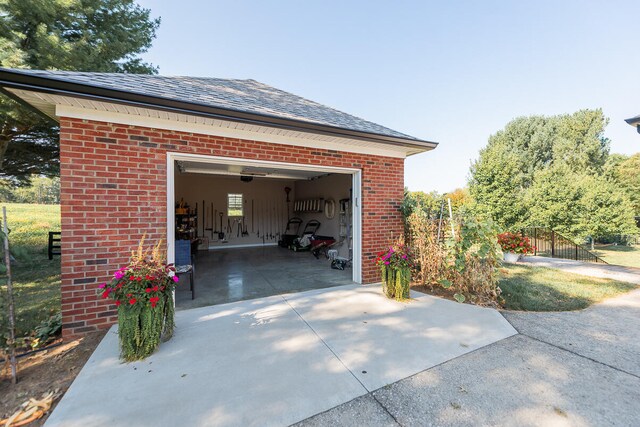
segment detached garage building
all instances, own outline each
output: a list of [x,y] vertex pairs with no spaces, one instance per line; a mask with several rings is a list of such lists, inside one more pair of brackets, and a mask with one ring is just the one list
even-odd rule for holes
[[[374,255],[403,230],[399,209],[404,187],[404,158],[436,147],[435,143],[421,140],[251,80],[239,80],[141,75],[0,69],[0,85],[6,94],[33,107],[60,124],[60,146],[62,234],[62,308],[64,337],[71,337],[111,325],[116,321],[116,307],[97,297],[96,285],[110,279],[113,271],[123,265],[144,234],[149,241],[165,240],[169,263],[175,260],[177,243],[188,240],[195,257],[195,299],[187,292],[188,284],[179,286],[176,297],[178,308],[217,303],[345,283],[373,283],[379,281]],[[286,233],[301,235],[304,227],[314,228],[315,221],[321,223],[315,234],[335,239],[329,248],[352,264],[344,270],[332,269],[323,252],[317,256],[276,246]],[[299,231],[287,222],[294,217],[303,221]]]

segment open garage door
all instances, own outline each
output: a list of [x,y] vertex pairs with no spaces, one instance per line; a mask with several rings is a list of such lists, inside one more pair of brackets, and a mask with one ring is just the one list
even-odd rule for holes
[[172,153],[168,155],[167,229],[168,257],[170,261],[185,264],[187,258],[193,266],[193,293],[188,283],[178,288],[176,299],[178,308],[189,308],[361,282],[361,231],[360,170]]

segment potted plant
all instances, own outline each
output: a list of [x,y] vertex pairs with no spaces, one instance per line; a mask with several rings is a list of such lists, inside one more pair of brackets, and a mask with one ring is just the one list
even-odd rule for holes
[[515,263],[523,256],[534,252],[535,248],[531,244],[530,239],[517,233],[506,232],[498,235],[498,243],[500,244],[503,254],[504,261],[510,263]]
[[102,298],[114,300],[118,311],[118,329],[121,358],[127,362],[144,359],[156,351],[161,341],[165,341],[171,338],[174,328],[174,308],[173,291],[179,280],[173,265],[165,264],[165,253],[161,249],[161,241],[151,250],[143,250],[144,237],[139,245],[137,251],[133,251],[129,263],[115,272],[110,283],[104,283],[99,286]]
[[412,266],[412,258],[410,250],[407,246],[402,243],[396,243],[387,250],[379,253],[375,263],[380,267],[383,291],[388,298],[394,298],[399,301],[410,297],[411,270]]

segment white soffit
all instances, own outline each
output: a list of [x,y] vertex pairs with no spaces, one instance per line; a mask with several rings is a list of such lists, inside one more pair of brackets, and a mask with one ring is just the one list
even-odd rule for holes
[[255,125],[186,114],[94,100],[15,89],[7,89],[22,99],[57,121],[62,117],[92,120],[118,124],[129,125],[183,132],[274,143],[365,154],[402,158],[431,149],[378,143],[354,139]]

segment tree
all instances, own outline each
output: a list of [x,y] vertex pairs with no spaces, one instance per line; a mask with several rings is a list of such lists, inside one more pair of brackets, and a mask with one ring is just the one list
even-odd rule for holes
[[[520,117],[507,124],[504,129],[491,136],[487,146],[481,150],[479,158],[472,166],[469,185],[470,193],[475,202],[477,211],[487,214],[503,229],[512,230],[537,222],[537,225],[550,225],[538,221],[551,221],[557,204],[562,204],[562,196],[569,204],[574,196],[571,192],[572,186],[563,189],[561,184],[574,184],[569,182],[570,176],[558,176],[558,174],[602,174],[609,155],[609,140],[602,135],[609,120],[599,110],[582,110],[575,113],[548,117],[544,116]],[[572,229],[574,225],[566,218],[565,228]],[[564,216],[561,211],[557,211],[558,216]],[[556,173],[544,172],[555,169]],[[549,185],[547,189],[540,186]],[[547,208],[552,210],[544,213]],[[542,182],[536,183],[536,178]],[[557,223],[558,219],[551,222]]]
[[640,216],[640,153],[637,153],[623,160],[617,165],[616,170],[615,179],[626,192],[630,199],[635,216]]
[[453,191],[442,196],[451,199],[452,209],[455,212],[457,212],[464,207],[470,205],[472,200],[468,188],[458,188]]
[[570,170],[568,165],[559,164],[552,167],[541,170],[536,173],[534,183],[528,190],[524,198],[531,214],[526,219],[527,225],[548,227],[568,237],[575,237],[584,234],[580,224],[580,218],[582,206],[581,201],[584,195],[585,190],[582,182],[583,176]]
[[581,232],[579,236],[583,238],[589,235],[592,249],[595,240],[607,236],[617,234],[633,234],[638,232],[635,222],[632,205],[625,191],[621,190],[615,182],[596,175],[587,175],[581,180],[584,193],[580,201],[579,226]]
[[[140,7],[132,0],[0,0],[0,63],[1,67],[106,72],[122,72],[152,74],[157,73],[157,67],[142,61],[138,55],[147,51],[155,37],[161,19],[150,19],[150,10]],[[24,107],[3,96],[0,100],[0,178],[12,179],[16,183],[27,183],[32,173],[55,177],[59,172],[57,124],[48,121]]]

